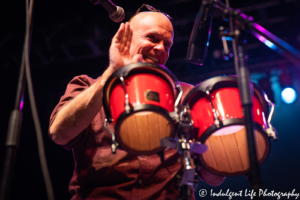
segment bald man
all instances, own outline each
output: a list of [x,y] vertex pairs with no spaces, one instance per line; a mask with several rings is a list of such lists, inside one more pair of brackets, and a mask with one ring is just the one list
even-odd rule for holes
[[[103,92],[103,88],[107,80],[112,73],[123,66],[131,63],[140,62],[149,62],[164,65],[169,57],[169,52],[173,42],[174,33],[172,24],[164,14],[157,12],[141,12],[134,17],[130,23],[121,24],[119,29],[113,38],[109,52],[109,65],[101,77],[95,80],[85,75],[75,77],[68,85],[65,93],[51,115],[50,119],[49,136],[54,142],[67,148],[72,149],[75,163],[75,169],[69,186],[69,190],[72,196],[72,200],[89,199],[178,199],[179,192],[178,192],[176,176],[181,167],[181,163],[177,162],[179,156],[177,151],[173,149],[164,151],[165,160],[162,164],[159,155],[141,156],[132,155],[118,148],[114,155],[111,151],[111,134],[105,130],[103,126],[105,117],[102,101]],[[216,176],[202,169],[200,176],[208,183],[212,185],[218,185],[223,181],[223,177]],[[184,93],[183,98],[194,87],[185,83],[181,83]],[[114,132],[114,127],[108,123],[108,128]]]

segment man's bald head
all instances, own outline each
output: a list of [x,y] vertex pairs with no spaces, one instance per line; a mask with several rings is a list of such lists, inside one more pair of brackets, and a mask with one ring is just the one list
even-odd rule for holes
[[133,32],[131,44],[130,49],[130,54],[133,58],[137,53],[143,55],[143,61],[152,62],[164,65],[168,58],[170,49],[173,43],[173,37],[174,35],[172,23],[170,21],[165,15],[159,12],[139,12],[130,22],[130,26]]
[[168,18],[168,17],[164,15],[165,14],[158,12],[148,11],[146,12],[140,12],[135,16],[134,16],[130,22],[131,28],[136,28],[140,26],[146,25],[148,21],[157,22],[158,22],[165,25],[165,26],[169,31],[173,32],[173,26],[171,22]]

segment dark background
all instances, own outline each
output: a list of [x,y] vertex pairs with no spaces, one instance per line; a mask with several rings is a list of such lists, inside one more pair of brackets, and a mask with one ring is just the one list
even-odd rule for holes
[[[68,82],[76,75],[86,74],[93,78],[100,76],[108,64],[107,55],[111,39],[120,25],[110,20],[106,11],[100,6],[95,6],[87,0],[55,0],[51,1],[35,1],[33,13],[33,28],[30,60],[32,76],[37,107],[43,133],[47,161],[56,199],[69,199],[68,186],[74,167],[72,153],[50,141],[47,135],[49,116],[62,95]],[[283,103],[280,98],[280,92],[283,86],[280,78],[283,73],[289,74],[290,83],[300,94],[299,68],[263,44],[250,34],[247,46],[249,58],[249,66],[252,80],[260,85],[275,103],[276,107],[272,123],[277,130],[279,137],[278,143],[271,140],[271,152],[264,164],[260,167],[263,187],[269,191],[274,190],[278,192],[300,191],[299,173],[300,132],[298,127],[300,116],[300,107],[299,98],[295,103],[288,105]],[[166,65],[177,77],[181,81],[187,82],[195,85],[202,81],[214,76],[234,74],[234,67],[232,58],[227,61],[222,60],[222,44],[218,37],[218,27],[225,24],[217,11],[214,15],[211,39],[207,58],[203,67],[185,62],[186,51],[193,24],[201,3],[195,0],[156,0],[140,1],[136,0],[128,1],[115,0],[114,3],[124,8],[127,21],[143,3],[148,3],[172,16],[175,34],[174,44],[171,50],[170,57]],[[7,1],[0,6],[0,55],[1,97],[0,162],[2,168],[5,140],[9,116],[14,105],[25,30],[25,2]],[[26,91],[21,136],[12,182],[12,192],[9,199],[46,199],[46,192],[40,167],[35,132],[28,97]],[[254,17],[255,21],[277,36],[284,40],[296,48],[300,50],[300,2],[296,0],[259,0],[237,1],[230,0],[230,7],[239,8],[247,15]],[[214,192],[230,190],[236,192],[250,188],[245,176],[233,177],[227,178],[221,186],[213,188]],[[195,192],[195,196],[200,199],[198,193],[199,189],[203,188],[209,191],[213,189],[204,182],[200,181],[199,187]],[[250,199],[250,197],[235,197],[243,199]]]

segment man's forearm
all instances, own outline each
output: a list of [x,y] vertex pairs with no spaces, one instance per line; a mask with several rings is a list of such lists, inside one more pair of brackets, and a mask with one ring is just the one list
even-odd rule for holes
[[49,132],[53,141],[58,144],[63,145],[67,144],[70,140],[74,138],[86,128],[91,122],[95,116],[100,110],[102,103],[103,88],[107,79],[113,72],[110,66],[97,81],[91,86],[76,97],[65,106],[58,112],[56,117],[54,121],[49,130]]

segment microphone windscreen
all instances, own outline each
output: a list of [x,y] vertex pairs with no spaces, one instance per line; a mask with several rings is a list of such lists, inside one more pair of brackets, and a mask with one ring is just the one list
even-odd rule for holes
[[209,39],[211,34],[211,29],[213,5],[211,4],[209,0],[203,0],[195,21],[189,42],[186,60],[194,64],[202,65],[206,56],[207,51],[209,43]]
[[118,23],[124,20],[125,16],[125,12],[123,8],[118,6],[117,5],[117,9],[116,12],[113,13],[109,15],[110,19],[117,23]]

